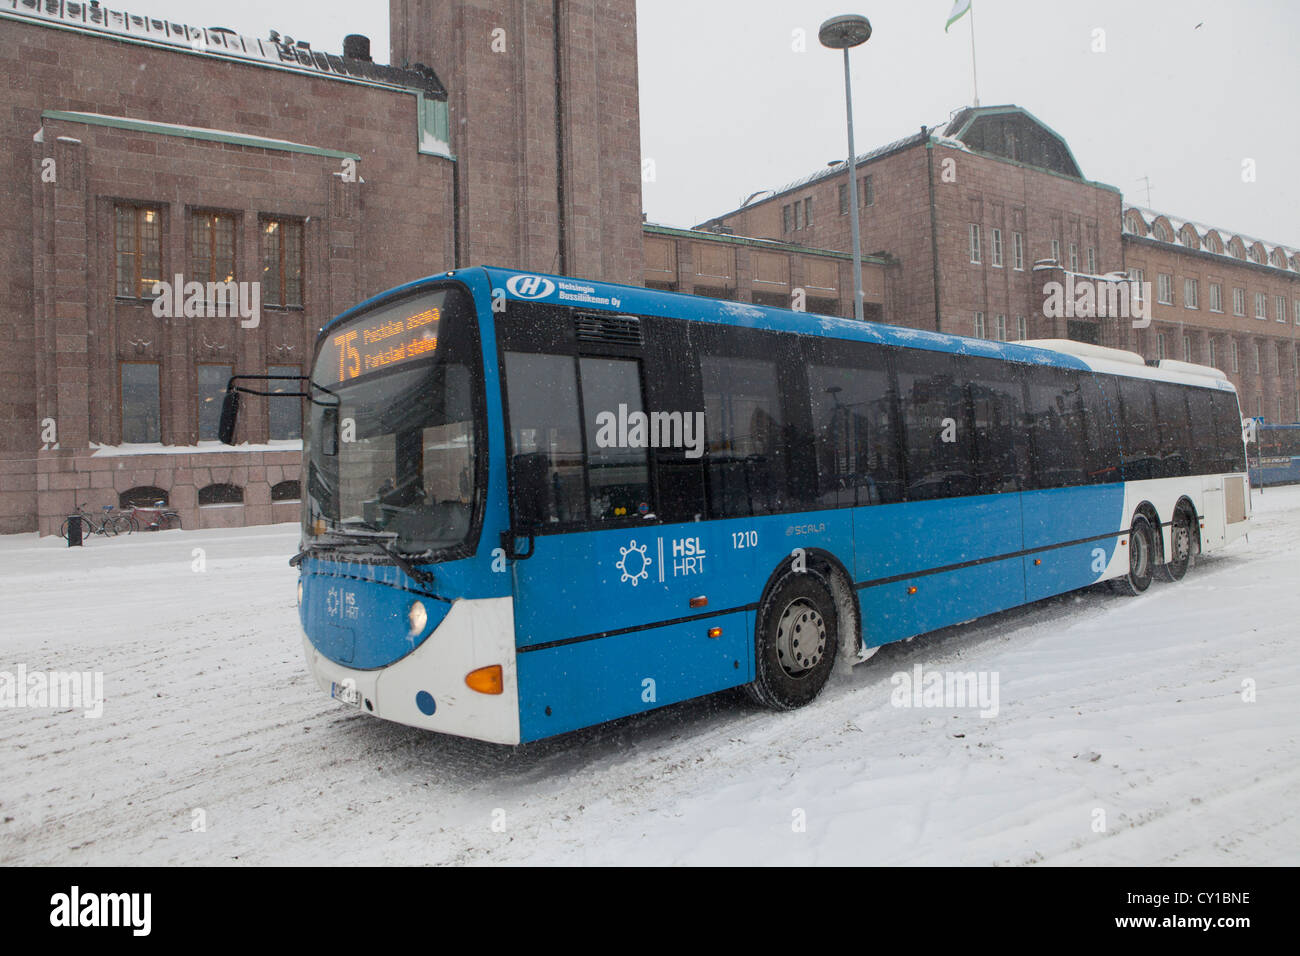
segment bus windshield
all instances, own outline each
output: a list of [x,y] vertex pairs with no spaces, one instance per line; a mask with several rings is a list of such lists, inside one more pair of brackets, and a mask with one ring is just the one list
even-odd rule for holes
[[328,329],[321,339],[312,373],[311,423],[305,445],[307,484],[304,506],[304,536],[307,542],[367,537],[383,540],[404,554],[444,560],[469,547],[481,496],[482,370],[472,299],[461,287],[447,287],[392,301]]

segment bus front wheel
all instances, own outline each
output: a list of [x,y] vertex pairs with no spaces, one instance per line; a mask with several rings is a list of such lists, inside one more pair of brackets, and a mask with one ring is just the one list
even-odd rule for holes
[[752,699],[772,709],[789,710],[804,706],[817,697],[829,679],[838,648],[838,619],[831,591],[818,573],[807,571],[787,574],[773,589],[760,607],[756,632],[756,678],[744,688]]
[[1140,595],[1148,589],[1152,580],[1155,539],[1150,521],[1142,515],[1138,515],[1134,518],[1129,535],[1129,570],[1126,576],[1119,582],[1121,590],[1133,595]]

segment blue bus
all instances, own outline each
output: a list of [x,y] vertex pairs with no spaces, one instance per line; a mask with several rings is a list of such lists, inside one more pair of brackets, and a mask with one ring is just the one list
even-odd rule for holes
[[[324,692],[362,712],[420,728],[508,744],[535,740],[736,686],[777,710],[810,704],[826,683],[838,654],[863,661],[881,645],[1107,580],[1136,595],[1156,576],[1178,581],[1199,554],[1222,548],[1245,533],[1251,510],[1241,415],[1233,386],[1216,370],[1068,341],[1010,344],[659,291],[493,268],[466,268],[403,285],[348,310],[321,330],[301,395],[309,399],[298,593],[307,665]],[[231,380],[223,415],[223,440],[232,441],[240,393],[258,390]]]
[[1250,479],[1253,487],[1300,482],[1300,424],[1259,424],[1256,428],[1256,446],[1251,457]]

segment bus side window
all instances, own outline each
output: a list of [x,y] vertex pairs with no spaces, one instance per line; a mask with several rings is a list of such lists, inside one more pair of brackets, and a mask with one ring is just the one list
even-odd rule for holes
[[1035,467],[1036,488],[1072,487],[1090,483],[1086,447],[1087,435],[1081,387],[1081,377],[1077,371],[1045,367],[1034,367],[1027,370],[1028,400],[1027,417]]
[[568,524],[586,520],[586,503],[581,434],[574,360],[572,356],[513,352],[504,353],[507,382],[513,505],[513,519],[522,527],[544,527],[550,524]]
[[1189,458],[1192,441],[1189,424],[1187,402],[1185,395],[1188,389],[1184,386],[1167,383],[1157,383],[1155,387],[1157,418],[1160,424],[1162,471],[1162,477],[1180,477],[1192,474]]
[[1219,472],[1223,473],[1246,472],[1245,450],[1242,439],[1242,415],[1237,397],[1234,393],[1226,391],[1215,391],[1213,395],[1215,430],[1218,442]]
[[893,417],[894,397],[884,351],[872,346],[860,347],[861,361],[849,366],[809,364],[808,377],[817,471],[817,505],[836,507],[893,503],[903,500]]
[[1212,394],[1210,389],[1194,388],[1189,390],[1187,395],[1190,415],[1190,441],[1188,448],[1190,474],[1212,474],[1218,471],[1218,454],[1217,450],[1219,446],[1213,414]]
[[701,360],[705,431],[706,487],[711,517],[730,517],[781,512],[786,504],[787,467],[783,415],[775,361],[714,355],[702,355]]
[[583,356],[579,361],[586,434],[587,491],[591,519],[599,521],[619,521],[653,514],[647,448],[652,447],[682,447],[684,422],[682,412],[645,414],[639,362],[633,359]]
[[1115,483],[1122,480],[1121,457],[1118,422],[1119,408],[1116,380],[1111,376],[1085,371],[1079,373],[1083,406],[1085,473],[1089,484]]
[[1146,380],[1120,377],[1119,382],[1124,458],[1124,477],[1126,481],[1149,479],[1162,476],[1161,449],[1158,423],[1155,412],[1153,383]]
[[1023,390],[1018,366],[1012,363],[977,357],[959,358],[959,366],[965,379],[974,417],[973,424],[977,485],[976,494],[991,494],[1022,490],[1022,476],[1028,476],[1030,467],[1029,448],[1025,425]]
[[953,355],[905,348],[896,354],[897,383],[899,404],[902,413],[907,481],[906,498],[913,501],[978,494],[973,462],[971,429],[966,406],[965,390],[957,382]]

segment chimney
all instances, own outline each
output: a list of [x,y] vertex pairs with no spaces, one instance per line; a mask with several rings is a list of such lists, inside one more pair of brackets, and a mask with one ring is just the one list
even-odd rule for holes
[[343,46],[343,58],[371,62],[370,39],[364,35],[353,34],[345,36]]

